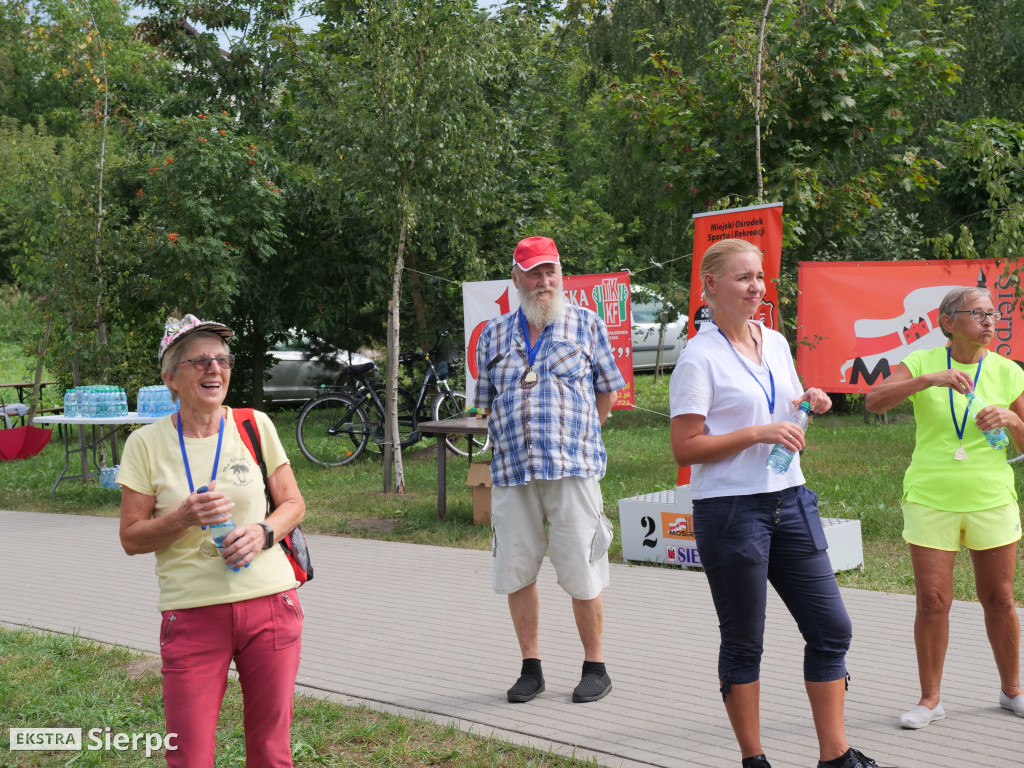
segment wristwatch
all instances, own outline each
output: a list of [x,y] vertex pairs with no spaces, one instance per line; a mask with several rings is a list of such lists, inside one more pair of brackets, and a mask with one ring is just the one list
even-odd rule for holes
[[268,549],[272,547],[274,543],[274,532],[272,528],[268,523],[260,522],[259,525],[264,529],[266,537],[263,549]]

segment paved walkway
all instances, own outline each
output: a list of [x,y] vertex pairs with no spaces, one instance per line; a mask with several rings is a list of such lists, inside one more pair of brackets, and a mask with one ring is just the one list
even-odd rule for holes
[[[540,579],[542,614],[541,643],[548,690],[529,705],[509,705],[503,695],[519,672],[518,650],[504,600],[490,592],[490,553],[336,537],[309,536],[317,577],[299,591],[307,614],[299,682],[309,692],[353,704],[425,718],[547,750],[593,758],[603,767],[736,768],[740,761],[716,686],[717,623],[703,573],[614,564],[605,600],[605,649],[614,690],[605,700],[583,705],[569,701],[583,660],[568,599],[555,584],[552,568],[546,564]],[[944,687],[946,719],[918,732],[899,730],[896,716],[916,701],[916,665],[912,641],[913,597],[845,589],[844,596],[856,630],[848,662],[853,679],[846,702],[849,741],[883,763],[904,768],[989,768],[1024,765],[1024,721],[997,707],[998,683],[978,604],[955,603]],[[127,557],[119,547],[116,519],[0,511],[4,545],[0,566],[0,623],[65,632],[157,653],[156,581],[153,556]],[[764,745],[775,768],[816,766],[816,742],[801,679],[802,644],[794,623],[778,599],[769,601],[762,683],[762,712]]]

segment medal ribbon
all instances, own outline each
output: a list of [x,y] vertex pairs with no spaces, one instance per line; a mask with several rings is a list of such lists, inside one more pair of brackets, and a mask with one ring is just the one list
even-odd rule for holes
[[531,346],[528,325],[520,306],[519,315],[520,327],[523,335],[524,341],[528,351],[528,370],[532,370],[540,347],[543,341],[548,327],[544,328],[536,343]]
[[[180,412],[177,417],[177,429],[179,437],[179,442],[190,493],[195,493],[188,459],[184,441]],[[217,445],[210,482],[212,485],[216,478],[224,431],[224,418],[222,414],[220,421]]]
[[[949,394],[950,409],[953,422],[958,438],[962,442],[970,406],[970,403],[966,406],[962,422],[958,423],[953,402],[953,391],[950,387],[948,390]],[[976,387],[979,378],[984,355],[979,360],[974,378],[974,387]],[[951,349],[947,345],[947,370],[951,370]]]
[[[719,327],[715,329],[720,333],[741,363],[761,389],[765,397],[771,414],[774,415],[775,397],[775,392],[774,377],[765,357],[761,355],[762,361],[769,374],[771,395],[765,388],[747,363],[745,359],[735,348]],[[757,346],[756,338],[755,340],[755,346]]]

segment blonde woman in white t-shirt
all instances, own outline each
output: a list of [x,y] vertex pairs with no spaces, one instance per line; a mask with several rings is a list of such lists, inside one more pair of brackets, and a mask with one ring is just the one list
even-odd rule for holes
[[760,740],[759,680],[768,582],[788,606],[805,639],[804,678],[819,746],[819,768],[870,768],[878,764],[847,744],[844,725],[844,705],[847,676],[845,661],[853,630],[834,577],[817,508],[817,496],[805,486],[797,453],[786,474],[775,474],[766,467],[767,456],[776,443],[798,453],[805,445],[803,430],[786,420],[797,405],[806,400],[813,412],[822,413],[832,407],[829,397],[819,389],[801,387],[785,337],[753,320],[765,293],[762,252],[746,240],[726,239],[708,248],[701,263],[702,289],[714,316],[683,349],[670,385],[672,450],[679,466],[694,465],[691,483],[696,543],[718,613],[720,628],[719,681],[727,713],[740,748],[743,768],[771,768]]

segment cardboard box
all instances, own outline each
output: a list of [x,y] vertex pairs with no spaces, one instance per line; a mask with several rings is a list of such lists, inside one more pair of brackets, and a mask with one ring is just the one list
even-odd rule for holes
[[486,462],[474,462],[470,464],[466,485],[473,489],[473,523],[489,525],[491,514],[491,489],[492,483],[490,471],[490,461]]

